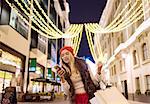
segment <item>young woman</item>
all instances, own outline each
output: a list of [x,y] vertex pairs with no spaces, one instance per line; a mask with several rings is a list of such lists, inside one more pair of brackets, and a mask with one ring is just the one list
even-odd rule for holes
[[72,47],[68,46],[66,46],[62,48],[61,47],[60,54],[61,68],[57,67],[56,67],[58,75],[61,77],[61,80],[65,94],[68,94],[66,95],[71,97],[70,98],[71,104],[89,104],[89,100],[94,97],[94,93],[95,93],[97,89],[100,89],[98,82],[100,81],[100,68],[96,76],[96,78],[91,77],[90,70],[89,72],[88,66],[84,60],[80,58],[74,56],[73,50]]

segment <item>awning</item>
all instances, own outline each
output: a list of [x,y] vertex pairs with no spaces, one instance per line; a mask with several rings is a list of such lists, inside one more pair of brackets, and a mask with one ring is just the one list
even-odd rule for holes
[[16,71],[16,67],[11,65],[0,63],[0,69],[4,71],[6,71],[15,73]]
[[46,81],[50,79],[38,78],[33,78],[35,79],[31,79],[31,81],[40,82],[48,82]]
[[53,85],[62,85],[60,83],[55,81],[56,80],[52,80],[43,78],[34,78],[36,79],[31,79],[31,81],[40,82],[51,83]]

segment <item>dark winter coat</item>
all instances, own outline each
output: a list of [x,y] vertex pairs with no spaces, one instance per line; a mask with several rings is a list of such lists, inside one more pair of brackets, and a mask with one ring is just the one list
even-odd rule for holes
[[[78,70],[79,70],[84,86],[85,90],[89,97],[89,99],[93,98],[94,97],[94,93],[95,93],[98,88],[99,90],[99,87],[96,87],[93,82],[90,75],[87,64],[86,64],[85,60],[79,58],[75,58],[75,65]],[[69,73],[66,72],[65,76],[65,80],[67,81],[70,86],[70,90],[69,88],[71,100],[73,103],[75,99],[74,100],[75,96],[75,91],[72,81],[71,81]]]

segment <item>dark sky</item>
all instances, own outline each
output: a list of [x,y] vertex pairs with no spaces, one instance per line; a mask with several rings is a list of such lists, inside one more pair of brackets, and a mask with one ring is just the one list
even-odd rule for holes
[[[70,13],[69,17],[70,19],[70,23],[74,24],[75,23],[98,23],[100,19],[100,17],[106,4],[107,0],[68,0],[70,7]],[[85,32],[83,32],[83,36],[81,41],[79,50],[78,55],[78,56],[83,57],[83,56],[87,57],[91,56],[87,41],[85,34]]]

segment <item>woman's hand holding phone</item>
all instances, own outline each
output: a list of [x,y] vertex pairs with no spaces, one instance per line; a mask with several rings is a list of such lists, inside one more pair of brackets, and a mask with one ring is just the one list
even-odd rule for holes
[[64,76],[65,72],[60,66],[56,65],[54,68],[56,69],[58,75],[60,76],[62,83],[65,83],[65,79]]
[[53,67],[56,69],[57,73],[60,77],[61,78],[63,78],[65,73],[65,71],[59,66],[57,65]]

